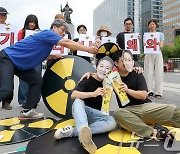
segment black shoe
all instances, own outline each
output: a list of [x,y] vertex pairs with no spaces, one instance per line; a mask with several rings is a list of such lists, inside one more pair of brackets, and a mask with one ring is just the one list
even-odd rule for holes
[[7,102],[3,102],[2,104],[2,108],[4,108],[6,110],[12,110],[12,106]]
[[172,134],[170,130],[169,130],[165,127],[159,124],[155,123],[154,128],[155,129],[157,130],[157,138],[161,138],[165,140],[167,137],[171,140],[175,139],[174,138],[174,135]]

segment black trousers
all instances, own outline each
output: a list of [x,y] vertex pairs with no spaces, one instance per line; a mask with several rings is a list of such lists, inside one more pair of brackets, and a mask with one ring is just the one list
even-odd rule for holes
[[12,94],[14,87],[14,75],[18,76],[18,77],[24,81],[29,85],[29,89],[25,107],[23,108],[28,109],[36,108],[37,104],[39,100],[39,96],[41,93],[42,81],[43,83],[42,78],[35,70],[35,69],[26,70],[22,71],[15,67],[11,60],[6,53],[5,54],[4,50],[0,51],[0,101],[6,100]]
[[12,93],[2,101],[2,104],[6,104],[4,103],[7,102],[10,104],[12,102],[13,98],[13,90]]

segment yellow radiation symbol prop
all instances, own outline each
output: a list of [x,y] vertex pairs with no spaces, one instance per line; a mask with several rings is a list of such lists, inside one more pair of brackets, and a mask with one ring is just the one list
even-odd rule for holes
[[[95,153],[96,154],[144,154],[148,153],[161,154],[168,153],[165,149],[165,148],[169,149],[169,147],[164,147],[164,142],[162,141],[157,141],[152,138],[150,139],[141,138],[137,136],[133,133],[127,131],[123,129],[117,129],[110,132],[103,133],[101,134],[97,134],[93,135],[93,140],[95,144],[96,144],[98,148]],[[78,138],[79,137],[71,137],[63,139],[57,140],[54,139],[54,134],[57,129],[62,128],[70,124],[70,125],[75,126],[75,121],[74,119],[70,119],[66,120],[62,119],[62,120],[58,121],[56,126],[51,132],[47,134],[42,137],[37,138],[29,142],[29,143],[26,150],[27,154],[36,153],[36,152],[45,154],[54,153],[62,153],[83,154],[87,153],[79,143]],[[179,134],[178,129],[180,128],[175,128],[171,127],[172,128],[167,128],[169,129],[176,133],[175,137],[177,141]],[[172,154],[177,154],[177,151],[173,152],[170,152]]]
[[69,56],[66,56],[62,59],[55,61],[53,65],[49,68],[48,67],[46,71],[43,78],[44,81],[42,89],[42,93],[43,99],[47,108],[54,114],[62,118],[70,118],[72,117],[71,108],[73,101],[75,101],[70,98],[72,92],[75,88],[81,76],[87,72],[95,72],[95,68],[88,62],[82,58],[76,56],[72,56],[68,55]]
[[9,144],[10,144],[23,141],[28,140],[34,137],[42,135],[45,133],[49,132],[54,126],[54,122],[55,124],[56,120],[51,118],[41,119],[22,120],[19,120],[19,118],[9,118],[1,120],[0,121],[0,145]]
[[96,54],[96,58],[99,59],[103,58],[103,57],[107,56],[111,57],[114,52],[118,50],[118,46],[114,43],[110,42],[106,43],[105,43],[100,46],[98,50],[98,54]]
[[[120,152],[120,153],[125,154],[141,154],[135,147],[129,148],[131,147],[121,147],[117,145],[119,144],[113,145],[109,143],[108,143],[103,146],[97,149],[98,150],[94,153],[97,154],[116,154]],[[133,136],[132,137],[131,133],[125,130],[115,130],[107,134],[107,138],[111,139],[112,141],[116,141],[113,143],[117,143],[121,142],[124,143],[128,143],[135,142],[141,138],[135,135]],[[70,120],[60,121],[60,123],[56,125],[55,130],[60,128],[64,128],[66,126],[70,124],[70,125],[75,126],[75,122],[74,119],[68,119]],[[97,142],[94,139],[93,137],[94,142]],[[68,149],[67,150],[68,152]]]

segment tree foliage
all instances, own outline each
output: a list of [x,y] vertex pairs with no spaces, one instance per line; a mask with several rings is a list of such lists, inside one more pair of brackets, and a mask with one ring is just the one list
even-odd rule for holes
[[180,36],[176,36],[178,37],[175,37],[174,41],[175,47],[174,45],[175,49],[174,47],[174,53],[176,58],[180,58]]
[[174,42],[174,46],[167,46],[167,45],[163,47],[162,51],[163,55],[163,56],[165,59],[170,58],[180,58],[180,36],[176,36],[178,37],[175,37]]

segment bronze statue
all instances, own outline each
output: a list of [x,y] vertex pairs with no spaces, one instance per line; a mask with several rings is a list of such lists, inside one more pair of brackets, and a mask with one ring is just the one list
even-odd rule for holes
[[63,9],[62,8],[62,4],[61,7],[61,13],[65,12],[64,13],[64,18],[65,22],[70,23],[71,23],[71,20],[70,15],[73,11],[72,8],[69,7],[68,2],[67,3]]

